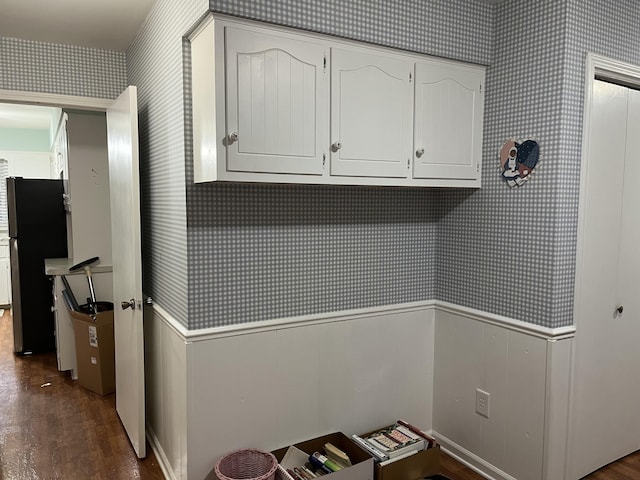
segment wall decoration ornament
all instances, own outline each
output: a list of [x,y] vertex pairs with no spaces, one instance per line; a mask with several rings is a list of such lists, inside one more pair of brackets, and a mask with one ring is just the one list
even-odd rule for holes
[[504,143],[500,151],[500,158],[501,172],[502,176],[510,187],[519,186],[523,185],[530,177],[534,171],[539,159],[540,151],[537,141],[529,140],[519,143],[513,140],[509,140]]

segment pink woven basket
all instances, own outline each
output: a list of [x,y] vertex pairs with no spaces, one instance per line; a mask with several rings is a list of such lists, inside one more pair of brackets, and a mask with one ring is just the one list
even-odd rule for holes
[[215,473],[220,480],[273,480],[276,472],[278,463],[273,454],[255,449],[243,449],[229,453],[218,461],[215,466]]

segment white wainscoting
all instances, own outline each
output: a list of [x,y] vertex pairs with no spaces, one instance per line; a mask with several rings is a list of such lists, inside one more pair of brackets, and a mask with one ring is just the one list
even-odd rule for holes
[[187,381],[186,342],[184,336],[172,326],[176,321],[159,306],[146,306],[144,311],[146,420],[147,438],[167,479],[187,479]]
[[[438,437],[445,449],[490,479],[563,479],[570,350],[574,328],[553,330],[440,302],[423,302],[414,304],[278,320],[195,331],[188,331],[156,306],[151,316],[145,316],[147,375],[147,416],[149,437],[167,478],[202,480],[222,455],[237,448],[253,447],[270,450],[330,432],[360,433],[404,417]],[[476,387],[492,394],[489,420],[474,413]]]
[[[435,340],[434,425],[432,433],[437,437],[445,449],[488,478],[511,480],[558,480],[564,477],[564,451],[566,443],[566,419],[573,327],[553,330],[527,325],[524,329],[521,323],[493,315],[439,302],[436,308]],[[476,413],[475,402],[478,388],[490,394],[490,416],[486,418]]]
[[424,429],[430,428],[433,375],[433,309],[422,306],[385,312],[343,315],[329,319],[282,325],[266,331],[240,332],[236,335],[192,341],[188,349],[189,416],[188,425],[188,479],[202,479],[222,455],[237,448],[254,447],[270,450],[330,432],[361,433],[401,418],[409,418]]

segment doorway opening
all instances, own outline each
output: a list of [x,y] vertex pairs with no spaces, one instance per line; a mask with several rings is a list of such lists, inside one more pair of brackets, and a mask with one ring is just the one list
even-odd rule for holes
[[[111,232],[118,232],[111,235],[111,251],[113,263],[112,281],[114,304],[123,305],[122,309],[114,309],[114,325],[116,396],[116,410],[133,448],[140,459],[146,455],[145,429],[145,401],[142,279],[140,225],[137,88],[130,85],[116,100],[18,91],[0,90],[0,102],[34,105],[44,105],[88,112],[106,112],[107,124],[107,137],[110,217]],[[125,309],[124,303],[133,307]]]

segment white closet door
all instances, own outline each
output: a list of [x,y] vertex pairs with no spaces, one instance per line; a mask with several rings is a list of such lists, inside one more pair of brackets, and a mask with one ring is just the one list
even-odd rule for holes
[[227,152],[228,170],[233,171],[322,175],[323,171],[323,154],[327,154],[328,122],[328,77],[325,65],[328,56],[325,47],[308,42],[226,27],[227,117]]
[[412,62],[389,55],[368,53],[357,50],[331,49],[331,174],[341,176],[384,177],[407,177],[410,157],[412,114]]
[[640,297],[637,292],[640,281],[640,220],[637,211],[640,200],[640,122],[640,92],[601,81],[594,81],[590,118],[589,147],[585,182],[586,188],[583,214],[581,262],[577,265],[576,328],[569,450],[569,480],[577,479],[640,448],[640,377],[637,372],[640,361]]
[[420,178],[473,179],[480,177],[483,110],[482,87],[484,80],[484,72],[476,69],[433,62],[424,64],[416,64],[414,162],[413,177]]

